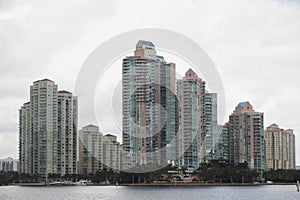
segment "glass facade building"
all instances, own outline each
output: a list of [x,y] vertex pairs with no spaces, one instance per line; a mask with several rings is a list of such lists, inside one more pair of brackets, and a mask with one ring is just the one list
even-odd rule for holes
[[222,131],[218,129],[217,122],[217,93],[205,93],[204,110],[204,131],[205,135],[204,142],[204,161],[217,159],[215,154],[216,152],[215,146],[217,141],[220,136],[221,132]]
[[191,166],[197,169],[199,165],[204,159],[204,140],[205,136],[204,129],[205,128],[204,119],[205,86],[205,82],[200,78],[197,75],[191,68],[185,73],[185,77],[183,79],[177,80],[177,95],[179,103],[180,121],[179,131],[178,138],[178,162],[179,166]]
[[174,160],[176,156],[176,134],[178,130],[177,113],[175,89],[175,64],[166,62],[162,56],[157,56],[155,48],[152,42],[139,40],[137,44],[134,56],[130,56],[123,59],[122,70],[122,88],[123,104],[122,108],[123,122],[122,134],[123,140],[123,168],[128,169],[144,165],[157,166],[164,164],[169,160]]

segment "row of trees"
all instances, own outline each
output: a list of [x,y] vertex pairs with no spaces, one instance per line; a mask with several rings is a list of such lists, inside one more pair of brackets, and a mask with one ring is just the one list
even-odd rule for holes
[[275,182],[291,183],[295,183],[298,179],[300,182],[300,170],[270,170],[272,171],[265,172],[264,175],[265,179],[268,180]]
[[197,174],[200,178],[200,180],[208,182],[212,182],[231,183],[252,183],[255,181],[259,180],[259,173],[255,171],[248,168],[247,163],[241,163],[237,165],[225,163],[226,162],[212,161],[208,163],[201,163]]
[[[60,181],[64,180],[73,181],[78,181],[82,179],[91,181],[94,183],[108,183],[113,184],[117,182],[120,183],[147,183],[160,180],[171,181],[174,177],[167,171],[176,171],[178,168],[168,165],[163,167],[157,167],[157,170],[153,171],[145,172],[141,172],[142,168],[145,171],[145,167],[141,167],[133,171],[132,173],[128,172],[117,172],[107,168],[97,172],[84,175],[78,174],[68,174],[61,176],[58,174],[48,174],[48,181]],[[243,163],[236,165],[218,161],[212,161],[208,163],[201,163],[198,169],[194,171],[194,173],[189,176],[196,177],[194,180],[206,182],[231,183],[252,183],[258,180],[259,175],[256,171],[248,169],[247,163]],[[264,173],[265,180],[276,182],[295,182],[300,179],[300,170],[273,170]],[[42,180],[40,175],[19,174],[16,172],[0,172],[0,185],[22,182],[26,183],[35,182],[39,182]],[[186,169],[182,168],[179,174],[186,174]]]
[[[102,170],[95,173],[85,174],[86,175],[80,174],[66,174],[62,176],[58,174],[54,174],[48,173],[48,182],[55,181],[62,181],[64,180],[69,181],[73,181],[75,182],[81,180],[89,180],[94,183],[100,183],[98,184],[108,183],[113,184],[117,182],[120,183],[139,183],[150,182],[161,179],[162,174],[166,174],[169,169],[170,171],[170,166],[165,167],[158,167],[159,169],[151,172],[139,173],[142,169],[131,170],[138,173],[124,172],[118,172],[111,170],[113,169],[105,168]],[[40,182],[44,179],[38,174],[33,175],[15,172],[0,172],[0,185],[4,185],[16,183],[33,183]]]
[[2,185],[6,185],[16,182],[17,179],[18,181],[18,173],[16,172],[6,172],[0,171],[0,186]]

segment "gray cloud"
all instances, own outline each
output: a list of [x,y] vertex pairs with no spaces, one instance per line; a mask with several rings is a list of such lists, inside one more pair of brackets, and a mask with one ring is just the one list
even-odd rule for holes
[[[83,1],[27,1],[15,1],[16,3],[0,0],[0,79],[2,83],[0,87],[0,157],[7,156],[10,151],[12,156],[17,155],[17,138],[16,134],[18,123],[17,109],[29,98],[29,86],[33,81],[41,78],[48,77],[56,81],[60,87],[72,91],[79,69],[90,52],[108,38],[125,31],[140,28],[151,27],[164,28],[176,31],[190,37],[201,45],[212,59],[218,69],[224,84],[226,97],[226,117],[230,114],[239,101],[250,100],[256,110],[265,112],[265,125],[275,122],[284,128],[291,128],[295,130],[298,147],[300,146],[300,129],[298,125],[300,113],[299,74],[300,59],[298,55],[300,51],[300,7],[298,2],[264,0],[256,1],[215,0],[211,1],[194,0],[176,1],[154,1],[147,5],[147,10],[152,12],[147,13],[142,9],[139,1],[94,1],[87,3]],[[89,123],[96,123],[89,120],[89,114],[80,109],[80,127]],[[104,117],[102,123],[106,127],[112,127],[110,132],[116,133],[118,129],[113,127],[113,123],[109,117]],[[98,107],[99,112],[109,113],[108,108]],[[297,149],[297,162],[300,163],[300,148]]]

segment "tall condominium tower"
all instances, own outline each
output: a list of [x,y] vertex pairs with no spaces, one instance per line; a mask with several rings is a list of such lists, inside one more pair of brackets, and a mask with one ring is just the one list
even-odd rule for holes
[[205,93],[204,108],[204,133],[205,137],[204,142],[204,160],[212,160],[216,159],[215,154],[216,150],[215,147],[217,140],[218,140],[221,133],[221,129],[218,129],[217,120],[217,93]]
[[295,164],[296,166],[295,159],[295,137],[294,132],[292,129],[288,129],[283,132],[283,162],[283,168],[294,169],[295,169]]
[[19,169],[20,173],[31,174],[33,174],[33,139],[31,119],[31,106],[30,102],[26,102],[28,103],[24,103],[21,107],[19,111]]
[[58,91],[58,87],[53,81],[46,79],[35,81],[30,88],[30,102],[24,104],[19,111],[19,145],[20,173],[27,173],[33,175],[40,175],[42,180],[47,181],[48,174],[57,174],[61,175],[68,174],[76,174],[76,170],[77,122],[77,98],[70,93],[65,91]]
[[179,166],[192,166],[197,169],[199,167],[199,163],[204,159],[204,128],[204,112],[205,90],[205,82],[200,78],[197,75],[193,70],[189,69],[185,74],[185,78],[184,76],[183,79],[177,81],[177,96],[179,101],[180,113],[181,113],[178,143],[178,159]]
[[295,137],[293,133],[293,130],[290,129],[286,130],[279,128],[277,124],[273,124],[266,128],[264,137],[265,141],[266,171],[271,170],[271,169],[275,170],[280,169],[295,169]]
[[144,165],[161,165],[167,162],[167,160],[174,160],[176,157],[176,146],[175,138],[178,128],[176,107],[175,84],[175,64],[166,62],[162,56],[157,56],[155,48],[152,42],[139,40],[137,44],[134,56],[130,56],[123,59],[122,70],[122,88],[123,104],[122,108],[123,120],[123,164],[124,168],[132,168]]
[[[57,138],[55,139],[57,143],[57,158],[54,154],[54,159],[57,163],[57,173],[62,175],[67,174],[77,174],[77,169],[76,165],[77,161],[77,138],[78,116],[78,102],[77,97],[72,95],[72,93],[62,90],[64,91],[58,91],[58,117],[57,126],[58,124],[57,133]],[[54,146],[54,153],[55,151],[56,146]]]
[[264,122],[263,113],[255,112],[252,106],[249,102],[243,102],[238,104],[233,112],[229,117],[228,127],[229,157],[229,161],[235,164],[242,163],[247,163],[249,168],[255,170],[262,175],[265,167],[264,144]]

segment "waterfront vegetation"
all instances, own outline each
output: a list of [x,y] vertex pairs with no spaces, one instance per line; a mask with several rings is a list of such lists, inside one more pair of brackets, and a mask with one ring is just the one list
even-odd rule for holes
[[16,182],[18,179],[18,173],[16,172],[6,172],[0,171],[0,186],[2,185],[6,185]]
[[268,180],[275,182],[286,183],[295,183],[298,179],[300,182],[300,170],[270,170],[272,171],[265,172],[264,175],[265,179]]
[[[84,175],[78,174],[67,174],[63,176],[56,174],[48,174],[48,181],[65,181],[63,180],[71,181],[88,180],[93,183],[98,184],[117,184],[115,183],[124,184],[153,183],[160,182],[164,183],[179,182],[185,182],[186,179],[189,182],[216,183],[252,183],[259,180],[259,173],[248,168],[247,163],[242,163],[235,165],[217,161],[210,161],[212,162],[200,164],[199,168],[191,173],[185,168],[178,169],[170,165],[164,167],[158,168],[158,170],[140,173],[120,172],[113,171],[112,169],[106,168],[100,171]],[[300,180],[300,170],[272,170],[262,174],[266,181],[271,181],[275,183],[294,183],[298,180]],[[40,175],[19,174],[16,172],[0,172],[0,185],[7,185],[17,183],[34,183],[43,182]],[[170,173],[170,171],[178,173],[174,175]],[[140,171],[137,168],[135,172]]]

